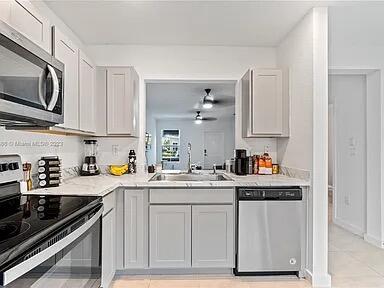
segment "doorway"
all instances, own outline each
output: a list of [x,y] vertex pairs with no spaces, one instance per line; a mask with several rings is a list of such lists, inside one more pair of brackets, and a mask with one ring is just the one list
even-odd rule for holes
[[367,157],[366,144],[367,127],[366,116],[366,100],[367,98],[366,75],[331,75],[329,81],[329,87],[330,91],[329,96],[329,132],[330,168],[329,183],[332,207],[332,221],[338,225],[362,237],[366,231],[366,205],[367,187],[366,180],[367,172],[366,161]]

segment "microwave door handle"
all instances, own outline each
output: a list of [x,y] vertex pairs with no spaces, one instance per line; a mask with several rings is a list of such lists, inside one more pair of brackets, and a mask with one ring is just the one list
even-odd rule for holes
[[56,105],[57,101],[58,101],[59,89],[59,81],[56,72],[52,66],[48,65],[47,64],[48,69],[51,74],[52,78],[53,88],[52,96],[49,104],[48,105],[47,110],[52,111]]
[[39,78],[38,89],[39,99],[41,103],[45,110],[46,108],[47,110],[47,105],[44,96],[44,87],[46,79],[46,73],[44,69]]

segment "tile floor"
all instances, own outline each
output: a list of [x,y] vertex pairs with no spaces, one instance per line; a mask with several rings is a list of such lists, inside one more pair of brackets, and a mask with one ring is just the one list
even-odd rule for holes
[[[332,287],[335,288],[384,288],[384,251],[369,244],[359,237],[350,233],[336,225],[330,223],[329,238],[329,270],[332,276]],[[121,276],[116,279],[113,284],[113,288],[281,288],[306,288],[311,286],[308,281],[288,278],[249,277],[211,276],[196,276],[163,276],[137,277]]]

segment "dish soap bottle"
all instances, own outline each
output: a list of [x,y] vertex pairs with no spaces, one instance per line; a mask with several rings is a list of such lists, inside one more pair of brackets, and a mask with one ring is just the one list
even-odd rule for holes
[[130,150],[128,158],[128,173],[132,174],[136,173],[136,155],[134,150]]

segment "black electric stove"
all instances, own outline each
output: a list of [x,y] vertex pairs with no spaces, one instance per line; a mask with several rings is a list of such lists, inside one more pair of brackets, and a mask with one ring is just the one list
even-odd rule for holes
[[80,215],[85,213],[102,201],[97,197],[71,196],[30,196],[19,196],[0,201],[0,267],[7,265],[7,262],[12,261],[36,244],[40,240],[45,238],[51,233],[61,227],[70,223],[72,219],[77,219]]
[[[16,166],[9,165],[11,159],[15,159],[15,156],[9,156],[7,160],[3,155],[0,159],[0,272],[5,267],[16,261],[21,257],[29,250],[55,233],[61,228],[72,224],[82,216],[101,203],[101,197],[81,196],[66,196],[22,195],[20,191],[20,178],[23,173],[19,171],[21,167],[20,163]],[[6,160],[7,166],[3,165]],[[11,167],[18,168],[12,170]]]

